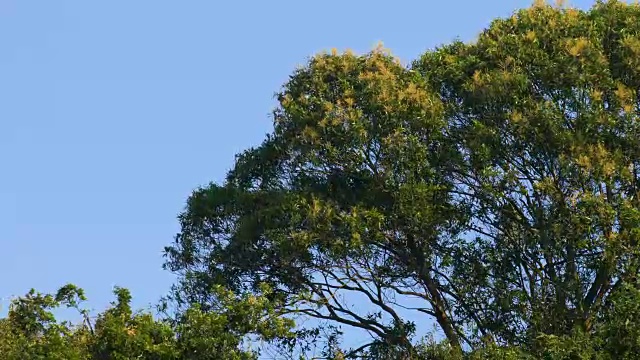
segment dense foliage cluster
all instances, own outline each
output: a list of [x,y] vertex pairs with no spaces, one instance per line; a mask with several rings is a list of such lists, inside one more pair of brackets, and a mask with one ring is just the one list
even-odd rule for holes
[[[249,360],[257,358],[257,352],[244,342],[248,334],[255,334],[266,340],[287,339],[294,335],[289,330],[292,324],[286,320],[268,316],[272,311],[268,300],[264,297],[249,295],[238,297],[220,288],[211,289],[217,294],[220,307],[216,312],[205,312],[196,306],[191,307],[173,318],[155,319],[150,312],[134,312],[131,307],[131,296],[128,290],[121,288],[113,289],[116,299],[108,309],[94,317],[82,305],[86,299],[83,290],[73,285],[66,285],[54,294],[43,294],[33,291],[12,301],[7,317],[0,320],[0,360],[40,359],[45,360],[126,360],[133,359],[166,360],[190,359],[197,360]],[[76,309],[83,320],[78,323],[56,320],[53,312],[60,307]]]
[[[75,307],[82,294],[68,287],[56,296],[32,294],[14,303],[10,316],[1,323],[0,353],[44,358],[57,351],[59,359],[92,358],[100,359],[249,358],[256,353],[240,350],[243,339],[256,338],[278,348],[280,358],[302,356],[332,359],[633,359],[640,351],[640,5],[611,0],[598,2],[586,11],[541,2],[491,24],[473,43],[454,42],[426,53],[406,67],[382,48],[360,56],[348,52],[317,55],[294,73],[279,94],[273,129],[261,145],[241,153],[225,182],[200,188],[189,197],[175,242],[166,248],[166,268],[180,276],[169,300],[178,308],[175,319],[156,321],[148,314],[131,314],[126,291],[117,290],[118,302],[94,321],[75,327],[53,321],[47,309],[57,303]],[[442,341],[422,341],[418,336],[428,324],[436,324]],[[341,336],[347,327],[369,335],[357,341]]]

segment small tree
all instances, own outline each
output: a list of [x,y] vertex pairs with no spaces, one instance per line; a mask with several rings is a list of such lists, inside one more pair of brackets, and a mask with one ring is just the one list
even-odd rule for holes
[[[73,285],[66,285],[55,294],[41,294],[33,290],[24,296],[13,301],[7,317],[0,320],[0,354],[2,359],[11,360],[36,359],[81,360],[128,360],[132,359],[161,360],[191,359],[196,360],[243,360],[256,359],[259,354],[256,350],[244,348],[242,343],[246,336],[254,334],[268,340],[280,339],[284,341],[296,335],[290,332],[290,320],[269,317],[271,303],[263,296],[248,295],[237,297],[227,291],[216,289],[220,306],[216,312],[203,312],[197,307],[189,308],[175,321],[156,319],[149,312],[134,312],[130,306],[131,296],[128,290],[121,288],[114,288],[116,299],[108,309],[93,318],[89,316],[89,312],[81,308],[81,302],[86,299],[82,290]],[[58,322],[51,311],[60,306],[64,306],[78,309],[84,318],[83,322],[75,324],[66,321]],[[269,288],[261,287],[265,294],[269,294]]]

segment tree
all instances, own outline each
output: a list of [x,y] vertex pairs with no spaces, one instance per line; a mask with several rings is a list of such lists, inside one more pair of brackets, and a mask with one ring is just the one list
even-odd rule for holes
[[415,66],[438,91],[447,106],[452,140],[458,144],[464,144],[460,153],[463,160],[451,176],[458,185],[460,197],[471,208],[472,222],[468,228],[476,239],[462,249],[451,278],[459,285],[467,287],[462,297],[469,306],[461,311],[479,317],[481,327],[499,342],[522,344],[537,333],[563,335],[578,327],[589,333],[612,292],[628,283],[634,283],[638,268],[638,129],[638,44],[640,7],[615,1],[598,2],[589,12],[555,8],[539,4],[508,19],[495,21],[473,46],[455,44],[425,55]]
[[[289,321],[264,316],[270,312],[270,304],[265,297],[250,295],[237,297],[221,289],[212,289],[217,292],[221,307],[218,311],[205,313],[196,307],[189,308],[176,319],[156,319],[148,312],[134,312],[131,307],[131,295],[127,289],[114,288],[116,299],[107,310],[92,318],[88,311],[81,308],[81,303],[86,300],[83,290],[73,285],[66,285],[55,294],[41,294],[33,290],[24,296],[12,301],[7,318],[0,319],[0,352],[2,359],[11,360],[35,359],[60,360],[128,360],[133,359],[156,360],[176,360],[181,359],[204,360],[255,360],[260,352],[242,345],[247,335],[255,335],[267,340],[286,340],[292,337]],[[67,321],[58,322],[51,311],[61,306],[77,309],[84,319],[77,325]],[[262,290],[268,295],[269,289],[263,286]]]
[[640,146],[639,98],[640,78],[640,7],[617,1],[601,1],[588,11],[550,6],[540,2],[505,19],[497,19],[472,43],[455,42],[428,52],[406,68],[381,48],[362,56],[335,53],[318,55],[293,74],[278,96],[279,105],[274,114],[274,129],[261,145],[241,153],[224,184],[211,184],[194,192],[180,218],[182,227],[173,244],[166,248],[167,268],[181,276],[173,295],[178,305],[198,304],[204,310],[214,309],[220,298],[210,290],[215,284],[237,294],[260,292],[259,287],[266,283],[272,291],[268,298],[278,316],[285,318],[304,316],[368,331],[372,340],[361,348],[344,351],[342,357],[385,352],[408,358],[418,356],[420,346],[412,339],[417,325],[435,320],[447,340],[446,348],[453,353],[499,351],[507,358],[518,356],[514,346],[535,353],[544,339],[563,339],[577,345],[581,336],[591,336],[609,327],[602,320],[621,289],[637,290],[640,205],[638,197]]
[[83,291],[70,284],[62,288],[55,294],[41,294],[32,290],[24,296],[12,301],[7,317],[0,320],[0,353],[4,359],[10,360],[27,359],[66,359],[73,360],[88,359],[86,338],[87,332],[81,327],[75,332],[71,325],[65,322],[58,323],[50,309],[63,305],[69,307],[77,307],[80,301],[85,299]]

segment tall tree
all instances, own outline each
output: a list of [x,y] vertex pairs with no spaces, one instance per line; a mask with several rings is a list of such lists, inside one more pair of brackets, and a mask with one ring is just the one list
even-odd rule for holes
[[[177,298],[187,303],[214,304],[216,300],[208,290],[210,284],[221,283],[235,291],[253,290],[255,284],[266,282],[275,289],[282,306],[282,315],[305,315],[363,329],[388,344],[410,348],[411,323],[399,315],[395,297],[414,297],[426,303],[415,310],[435,318],[457,347],[462,334],[455,324],[433,269],[450,260],[450,251],[461,228],[460,211],[452,202],[450,182],[443,176],[455,151],[445,137],[444,107],[417,72],[405,69],[389,55],[377,50],[365,56],[323,54],[312,59],[308,67],[296,72],[280,95],[281,107],[275,113],[275,130],[260,147],[241,154],[225,185],[212,185],[197,191],[190,197],[187,211],[181,216],[182,230],[173,246],[167,249],[169,268],[183,275]],[[348,293],[360,297],[376,307],[374,311],[366,313],[351,308],[344,297]]]
[[538,333],[563,334],[578,326],[589,332],[611,292],[629,282],[634,283],[638,271],[639,185],[640,125],[638,121],[640,78],[640,7],[615,1],[599,2],[587,12],[538,4],[507,19],[496,20],[471,46],[457,43],[424,55],[414,66],[439,91],[441,99],[447,106],[450,139],[458,144],[463,160],[450,175],[461,200],[470,206],[472,216],[466,232],[473,240],[462,246],[451,277],[469,306],[459,306],[460,313],[479,318],[479,326],[502,342],[519,343]]
[[301,315],[368,331],[372,341],[343,355],[386,352],[411,357],[421,351],[412,338],[417,325],[431,320],[437,323],[453,352],[502,345],[531,346],[540,335],[559,336],[600,331],[600,322],[618,289],[637,286],[640,207],[638,196],[640,53],[640,7],[616,1],[599,2],[589,11],[550,6],[540,2],[505,19],[497,19],[472,44],[454,43],[426,53],[407,69],[381,48],[363,56],[335,53],[318,55],[293,74],[279,95],[273,131],[260,146],[242,153],[223,184],[212,184],[193,193],[181,218],[182,228],[174,243],[166,248],[167,268],[181,275],[173,297],[181,305],[196,303],[206,310],[215,308],[219,298],[209,290],[216,284],[236,293],[258,292],[263,283],[273,290],[268,296],[275,312],[283,318]]

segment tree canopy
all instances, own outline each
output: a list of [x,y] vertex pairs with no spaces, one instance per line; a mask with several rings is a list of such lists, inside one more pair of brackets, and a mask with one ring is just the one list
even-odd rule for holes
[[167,251],[167,267],[181,276],[174,298],[185,304],[197,303],[204,307],[217,303],[209,289],[213,283],[235,292],[255,292],[261,283],[274,289],[272,300],[281,316],[314,318],[345,327],[361,328],[371,334],[371,342],[347,356],[386,349],[414,355],[417,346],[412,337],[417,325],[435,321],[453,352],[469,352],[495,346],[512,346],[533,351],[541,336],[590,336],[606,328],[616,299],[637,288],[640,209],[638,201],[640,48],[640,7],[617,1],[600,1],[587,11],[538,2],[506,19],[497,19],[472,43],[455,42],[427,52],[407,67],[381,48],[361,56],[348,53],[319,54],[294,73],[278,95],[279,105],[274,112],[274,128],[261,145],[241,153],[224,183],[208,185],[194,192],[180,218],[183,228]]
[[[131,311],[128,291],[116,288],[113,306],[93,320],[81,309],[85,322],[75,325],[56,322],[49,309],[61,305],[80,309],[83,292],[70,284],[51,296],[32,292],[14,302],[8,317],[0,321],[0,353],[16,359],[252,359],[259,353],[243,345],[247,339],[257,339],[278,349],[280,358],[304,357],[317,348],[316,359],[633,359],[640,350],[640,5],[608,0],[583,10],[538,1],[508,18],[497,19],[472,42],[453,42],[428,51],[406,66],[382,47],[363,55],[333,51],[315,56],[294,72],[278,94],[273,130],[260,145],[240,153],[224,181],[194,190],[179,218],[181,230],[165,250],[166,268],[179,276],[168,300],[177,312],[167,319]],[[438,326],[436,341],[420,338],[429,323]],[[342,338],[348,327],[368,334],[357,341]]]
[[[271,307],[267,298],[247,294],[239,297],[221,288],[213,288],[221,307],[215,312],[205,312],[197,306],[190,307],[173,318],[154,319],[150,311],[133,311],[131,307],[131,294],[127,289],[115,287],[114,292],[116,299],[108,309],[94,316],[82,306],[86,298],[82,289],[70,284],[61,288],[54,294],[43,294],[32,290],[27,294],[12,301],[6,318],[0,319],[0,359],[7,360],[41,359],[46,360],[129,360],[137,359],[158,360],[250,360],[257,359],[258,351],[245,342],[248,335],[256,335],[265,340],[287,340],[293,336],[290,321],[269,315]],[[61,307],[76,309],[83,320],[78,323],[55,320],[54,311]],[[269,290],[263,287],[264,293],[269,295]]]

